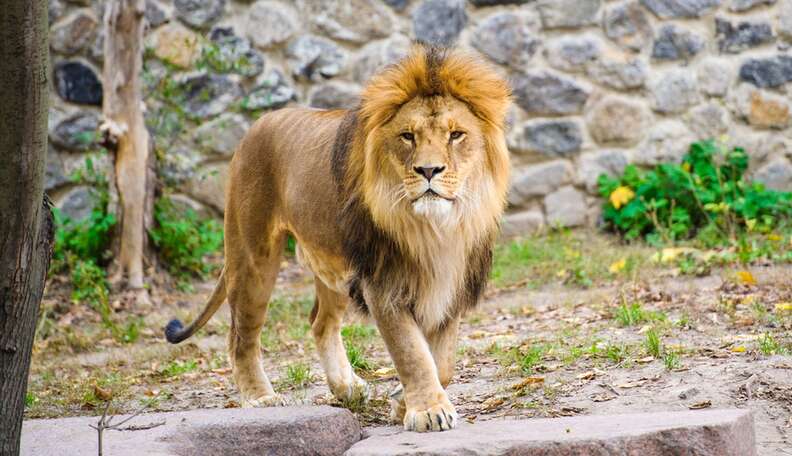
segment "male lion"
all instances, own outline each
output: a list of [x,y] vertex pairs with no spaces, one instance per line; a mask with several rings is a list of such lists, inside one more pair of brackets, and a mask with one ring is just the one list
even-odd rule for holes
[[346,356],[339,329],[350,298],[374,319],[392,358],[403,386],[393,396],[393,416],[411,431],[447,430],[455,427],[458,417],[444,389],[452,378],[460,314],[476,304],[485,287],[508,185],[509,159],[503,132],[504,117],[510,102],[509,86],[489,66],[464,53],[416,44],[406,58],[375,76],[365,88],[358,108],[350,110],[285,109],[262,116],[242,140],[230,164],[225,217],[225,266],[212,296],[198,319],[185,329],[177,319],[170,322],[165,330],[168,342],[180,343],[204,325],[227,296],[231,311],[229,358],[245,406],[266,405],[280,402],[261,366],[260,335],[288,233],[297,240],[299,260],[315,273],[316,300],[311,317],[312,330],[331,391],[339,400],[365,399],[368,393],[366,382],[356,376]]

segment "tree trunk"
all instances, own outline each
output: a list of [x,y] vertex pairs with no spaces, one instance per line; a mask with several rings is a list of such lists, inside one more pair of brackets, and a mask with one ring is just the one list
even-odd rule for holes
[[108,148],[115,151],[114,181],[119,200],[118,215],[120,228],[119,235],[119,249],[115,282],[125,277],[129,289],[142,289],[144,285],[143,276],[143,264],[146,245],[146,220],[151,211],[151,187],[147,166],[149,158],[149,135],[146,129],[143,115],[140,77],[142,61],[145,0],[116,0],[107,3],[104,20],[105,36],[103,113],[104,117],[102,128]]
[[43,182],[47,142],[48,80],[50,76],[48,65],[47,0],[7,0],[0,9],[0,58],[3,68],[0,78],[0,156],[0,456],[19,454],[20,435],[32,346],[40,301],[42,296],[51,253],[53,232],[52,217],[48,202],[44,200]]

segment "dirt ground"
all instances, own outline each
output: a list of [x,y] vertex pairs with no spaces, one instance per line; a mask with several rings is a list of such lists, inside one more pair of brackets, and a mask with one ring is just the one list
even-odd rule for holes
[[[508,417],[528,418],[710,408],[745,408],[754,411],[759,455],[792,455],[792,266],[787,264],[718,269],[702,277],[679,276],[673,268],[646,269],[643,274],[595,280],[589,287],[555,281],[538,285],[527,280],[499,289],[492,287],[480,307],[465,318],[459,343],[457,374],[448,391],[461,417],[471,422]],[[188,320],[202,307],[214,284],[210,280],[196,283],[192,292],[178,292],[165,286],[152,288],[153,307],[132,308],[119,297],[112,307],[140,324],[131,329],[131,344],[109,338],[94,312],[69,302],[57,281],[51,285],[43,306],[50,318],[43,318],[34,351],[28,397],[27,418],[99,414],[103,401],[111,400],[115,412],[128,412],[144,406],[151,411],[239,406],[224,351],[229,317],[225,306],[202,332],[178,347],[166,344],[160,330],[173,315]],[[284,264],[269,321],[262,337],[266,372],[289,403],[334,403],[325,384],[306,319],[313,302],[311,276],[290,260]],[[359,323],[345,330],[345,340],[358,372],[373,385],[370,403],[351,407],[367,426],[387,425],[387,395],[399,382],[374,327]]]

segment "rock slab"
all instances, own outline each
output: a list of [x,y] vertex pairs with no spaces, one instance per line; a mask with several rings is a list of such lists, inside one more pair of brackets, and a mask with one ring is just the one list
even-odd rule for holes
[[349,456],[400,455],[525,455],[566,456],[577,455],[600,456],[619,454],[632,454],[645,456],[679,454],[694,456],[756,456],[752,413],[744,410],[709,410],[701,411],[669,412],[603,416],[587,416],[551,419],[511,420],[495,420],[470,424],[464,423],[456,430],[429,434],[407,433],[395,428],[372,430],[372,435],[353,446],[345,454]]
[[[318,455],[340,455],[361,438],[361,429],[353,414],[344,409],[325,406],[302,406],[259,409],[214,409],[148,414],[137,417],[127,424],[139,426],[165,421],[165,425],[142,431],[106,431],[104,438],[104,454],[119,456],[155,455],[159,456],[214,455],[255,455],[262,454],[295,455],[309,454]],[[97,455],[96,431],[88,426],[97,422],[98,417],[78,417],[49,420],[34,420],[25,422],[23,426],[21,455]]]

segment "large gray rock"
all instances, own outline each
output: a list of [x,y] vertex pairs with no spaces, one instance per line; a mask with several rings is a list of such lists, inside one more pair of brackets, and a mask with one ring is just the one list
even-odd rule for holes
[[146,0],[145,11],[145,17],[148,27],[155,28],[169,21],[171,16],[171,11],[165,7],[157,0]]
[[779,157],[758,169],[754,175],[754,179],[765,184],[767,188],[782,191],[792,191],[792,165],[784,158]]
[[347,57],[347,52],[331,41],[314,35],[303,35],[291,41],[286,48],[286,55],[289,66],[294,77],[314,82],[318,82],[324,79],[331,78],[339,74],[346,65]]
[[248,10],[245,25],[245,32],[248,38],[258,47],[266,49],[286,41],[294,35],[299,29],[299,22],[297,18],[297,14],[292,7],[278,1],[266,0],[258,0]]
[[180,144],[176,144],[162,151],[160,157],[157,161],[157,175],[162,177],[166,184],[173,186],[178,186],[187,183],[195,178],[196,168],[203,158],[196,147]]
[[310,90],[308,96],[310,106],[323,109],[347,109],[354,108],[359,102],[362,88],[356,84],[340,81],[332,81],[313,86]]
[[700,96],[698,89],[697,81],[694,75],[683,69],[673,69],[660,72],[652,79],[649,86],[653,101],[653,109],[658,112],[663,113],[679,113],[683,112],[700,101]]
[[[143,431],[131,432],[106,431],[104,435],[104,453],[116,456],[156,455],[161,456],[208,455],[303,455],[307,452],[314,455],[340,455],[361,438],[361,428],[354,416],[346,409],[323,406],[304,406],[238,409],[214,409],[146,414],[134,418],[128,425],[137,426],[164,421],[164,425]],[[71,456],[97,454],[96,431],[88,426],[97,422],[98,417],[80,417],[49,420],[26,421],[23,426],[21,454]]]
[[608,149],[581,154],[578,169],[578,176],[581,182],[589,193],[596,193],[598,188],[598,180],[600,175],[604,174],[611,177],[621,175],[629,161],[627,156],[623,150],[606,150]]
[[601,145],[619,145],[628,146],[633,145],[642,139],[651,117],[647,108],[641,103],[617,96],[606,96],[592,105],[586,117],[589,132],[594,140]]
[[658,60],[667,60],[671,61],[678,60],[688,61],[704,49],[705,43],[704,38],[693,32],[672,24],[663,26],[655,39],[652,50],[652,58]]
[[95,38],[98,26],[98,21],[91,8],[82,8],[77,10],[55,23],[50,29],[50,46],[53,51],[61,54],[70,55],[79,52],[92,42]]
[[345,456],[391,456],[412,455],[435,456],[527,455],[560,456],[586,455],[591,456],[624,455],[658,456],[677,455],[702,456],[756,456],[753,416],[749,410],[697,410],[692,411],[633,414],[628,415],[582,416],[565,418],[514,420],[498,419],[479,421],[474,424],[462,423],[457,429],[445,432],[424,434],[403,432],[395,428],[383,428],[371,431],[371,435],[348,450]]
[[475,30],[472,37],[472,45],[495,62],[505,65],[518,70],[527,68],[540,43],[537,37],[538,20],[532,15],[507,12],[501,12],[486,17]]
[[736,72],[733,66],[729,60],[721,58],[707,58],[700,63],[697,74],[699,87],[702,92],[708,95],[721,97],[725,95],[732,83],[736,78]]
[[691,18],[700,17],[716,8],[720,5],[721,0],[640,0],[644,5],[657,16],[664,19],[673,18]]
[[69,189],[66,193],[60,196],[55,202],[55,206],[66,216],[70,219],[76,221],[87,219],[90,215],[96,202],[96,197],[92,188],[85,186],[78,186]]
[[724,18],[716,18],[715,22],[716,28],[716,36],[720,52],[725,53],[738,53],[744,50],[762,45],[776,40],[769,22],[750,22],[746,21],[738,22],[736,25]]
[[792,121],[792,102],[787,95],[780,95],[766,90],[758,89],[748,84],[742,83],[730,93],[729,100],[741,116],[747,120],[750,125],[760,128],[785,129]]
[[191,197],[199,202],[212,208],[222,214],[225,208],[225,197],[227,186],[229,179],[229,165],[226,161],[207,163],[202,165],[198,169],[194,166],[190,169],[190,173],[182,189],[186,191]]
[[602,44],[598,37],[592,35],[575,36],[555,38],[550,40],[546,43],[544,52],[545,58],[550,66],[560,70],[571,72],[583,71],[589,64],[597,60],[601,54]]
[[557,28],[570,28],[593,24],[596,20],[601,4],[601,0],[539,0],[536,7],[538,9],[543,27],[548,29]]
[[216,50],[209,62],[215,71],[235,73],[245,77],[252,77],[258,75],[263,71],[265,64],[263,55],[256,50],[252,48],[250,41],[235,34],[232,28],[228,27],[214,27],[210,33],[209,37]]
[[214,119],[199,126],[193,133],[193,141],[204,151],[229,157],[232,156],[237,146],[249,128],[249,123],[243,115],[235,113],[223,113]]
[[174,8],[176,17],[186,24],[196,28],[208,28],[219,20],[223,14],[225,8],[226,0],[174,0]]
[[541,210],[535,209],[514,213],[506,214],[503,218],[501,224],[501,235],[507,238],[521,236],[526,236],[534,234],[541,230],[545,225],[544,216]]
[[530,165],[518,168],[513,171],[510,190],[508,196],[509,205],[513,207],[523,207],[534,198],[546,195],[573,181],[574,171],[569,161],[565,160],[555,160],[535,165]]
[[48,148],[44,178],[44,188],[47,192],[71,182],[65,168],[64,159],[58,151],[50,144]]
[[238,76],[234,75],[217,74],[200,71],[177,76],[176,82],[182,93],[182,106],[186,114],[191,118],[202,119],[212,117],[226,111],[241,95],[241,88],[239,84]]
[[777,28],[778,34],[784,37],[788,40],[792,40],[792,0],[781,0],[777,12]]
[[50,141],[57,146],[64,149],[76,151],[81,150],[88,150],[96,146],[95,140],[98,133],[98,128],[100,120],[98,114],[93,111],[78,111],[59,121],[50,130],[49,135]]
[[634,51],[639,51],[651,41],[652,35],[652,29],[651,24],[644,10],[640,5],[637,0],[633,0],[612,6],[605,10],[603,17],[603,26],[606,36],[621,46]]
[[409,2],[409,0],[383,0],[385,4],[386,4],[392,8],[397,11],[403,11],[407,6]]
[[752,58],[745,61],[740,68],[739,75],[740,79],[761,88],[774,87],[778,87],[792,80],[792,56],[780,55],[775,57],[763,58]]
[[282,107],[291,101],[296,99],[296,93],[294,89],[279,71],[274,70],[266,74],[256,85],[243,99],[241,104],[244,109],[253,111],[275,109]]
[[515,74],[512,78],[512,85],[517,104],[530,115],[559,115],[580,113],[589,95],[589,90],[580,85],[573,79],[543,70],[527,72],[523,74]]
[[694,137],[688,129],[685,124],[677,120],[663,120],[653,125],[649,130],[645,139],[635,150],[633,161],[638,164],[651,166],[666,162],[679,163],[689,148],[690,144],[694,141]]
[[575,154],[580,151],[582,143],[582,133],[578,122],[567,120],[530,120],[516,127],[511,144],[512,148],[519,152],[537,153],[552,157],[567,157]]
[[410,40],[405,35],[399,34],[395,34],[385,40],[379,40],[369,43],[357,52],[354,61],[350,64],[353,80],[364,85],[374,74],[382,69],[387,65],[396,62],[408,53],[410,46]]
[[512,4],[519,5],[529,3],[535,0],[467,0],[472,4],[477,7],[493,6],[504,5],[508,5]]
[[697,139],[715,139],[726,133],[729,129],[730,121],[728,110],[716,102],[712,102],[693,108],[689,113],[689,119],[688,124]]
[[413,31],[416,39],[423,42],[444,45],[451,45],[456,42],[462,30],[467,23],[464,0],[425,0],[413,10],[412,17]]
[[394,20],[391,12],[380,2],[376,0],[348,0],[340,2],[336,0],[297,0],[296,5],[302,16],[310,20],[318,30],[335,39],[357,43],[365,43],[376,38],[387,37],[393,30]]
[[544,205],[547,218],[547,224],[552,227],[570,227],[581,226],[585,224],[587,207],[585,194],[570,186],[566,186],[548,195],[544,199]]
[[760,5],[770,5],[775,4],[777,0],[731,0],[728,7],[729,10],[735,12],[741,12],[749,10]]
[[649,72],[647,64],[638,57],[625,55],[621,53],[609,52],[604,52],[595,60],[589,63],[586,67],[586,74],[593,80],[608,87],[620,90],[629,90],[643,87],[646,81]]

